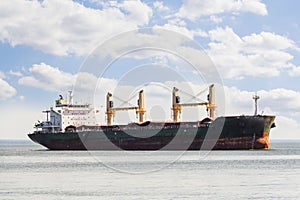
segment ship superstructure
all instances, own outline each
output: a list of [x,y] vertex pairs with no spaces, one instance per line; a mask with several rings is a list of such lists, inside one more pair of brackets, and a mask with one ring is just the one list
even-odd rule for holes
[[59,99],[55,100],[55,106],[42,112],[46,113],[46,121],[40,122],[35,125],[36,130],[44,133],[51,132],[55,133],[67,131],[75,131],[77,126],[86,125],[97,125],[97,120],[96,122],[95,113],[99,111],[95,109],[89,104],[73,104],[73,95],[71,91],[69,91],[68,98],[63,98],[63,96],[59,94]]

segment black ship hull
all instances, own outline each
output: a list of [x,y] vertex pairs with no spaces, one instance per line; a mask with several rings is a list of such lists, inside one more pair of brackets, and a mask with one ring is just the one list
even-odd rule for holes
[[42,145],[51,150],[212,150],[236,150],[259,149],[270,149],[269,136],[270,130],[274,125],[274,116],[235,116],[233,117],[220,117],[211,122],[194,122],[174,123],[170,122],[166,123],[158,123],[150,122],[143,124],[116,126],[80,126],[76,131],[70,132],[49,133],[35,132],[28,135],[33,141]]

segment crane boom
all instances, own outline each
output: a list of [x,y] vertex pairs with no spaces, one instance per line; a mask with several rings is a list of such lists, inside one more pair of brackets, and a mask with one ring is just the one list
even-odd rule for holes
[[209,104],[206,102],[202,103],[190,103],[178,104],[181,106],[186,107],[197,106],[201,106],[205,105],[205,106]]
[[118,111],[122,111],[131,110],[135,110],[139,108],[137,107],[120,107],[118,108],[114,108],[111,110]]

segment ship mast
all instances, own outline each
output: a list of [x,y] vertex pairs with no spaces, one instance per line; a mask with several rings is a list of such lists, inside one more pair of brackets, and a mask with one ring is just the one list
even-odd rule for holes
[[49,120],[49,113],[52,111],[48,110],[46,110],[41,112],[46,113],[46,119],[48,123]]
[[258,99],[260,99],[260,98],[256,93],[253,97],[255,104],[255,110],[254,114],[256,117],[258,109],[257,106],[258,108],[257,103]]
[[139,122],[142,123],[145,121],[145,114],[146,110],[145,109],[144,92],[142,89],[139,93],[138,106],[136,107],[126,107],[114,108],[113,105],[113,98],[111,93],[107,93],[106,106],[107,124],[108,125],[112,125],[114,116],[116,111],[137,110],[136,111],[136,112],[139,116]]
[[182,107],[195,106],[206,106],[208,111],[209,111],[209,117],[213,119],[214,119],[215,103],[215,91],[213,83],[209,88],[208,101],[209,102],[195,103],[180,103],[180,98],[178,94],[179,89],[175,87],[173,88],[172,99],[173,122],[179,122],[179,117],[181,113]]
[[69,105],[73,105],[73,92],[72,91],[68,91],[69,94],[68,95],[69,99],[68,97],[68,103]]

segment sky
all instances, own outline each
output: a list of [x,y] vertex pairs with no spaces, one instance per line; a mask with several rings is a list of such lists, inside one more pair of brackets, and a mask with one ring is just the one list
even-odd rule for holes
[[[92,102],[101,110],[99,120],[104,123],[104,105],[106,92],[112,90],[120,97],[125,94],[131,97],[140,89],[145,89],[148,120],[171,120],[171,108],[170,92],[173,86],[196,94],[214,81],[222,87],[217,103],[217,115],[253,115],[254,109],[252,97],[256,92],[260,97],[258,104],[259,113],[276,115],[276,127],[271,132],[271,139],[300,139],[300,31],[299,12],[300,2],[289,0],[266,1],[260,0],[234,0],[220,1],[216,0],[148,1],[47,0],[41,1],[10,0],[1,2],[0,9],[0,139],[26,139],[29,132],[33,131],[33,125],[37,120],[45,118],[41,111],[49,108],[60,93],[66,95],[68,90],[80,90],[78,101],[89,101],[82,96],[82,91],[94,91]],[[200,108],[185,108],[182,115],[182,120],[200,120],[197,112],[205,114]],[[182,92],[183,101],[189,101],[191,97]],[[130,114],[130,121],[136,120],[134,114]],[[93,68],[92,73],[89,68],[92,64],[99,67]],[[193,67],[197,65],[199,74]],[[131,105],[137,99],[133,98]],[[115,103],[122,105],[121,101]],[[210,79],[211,74],[214,78]]]

